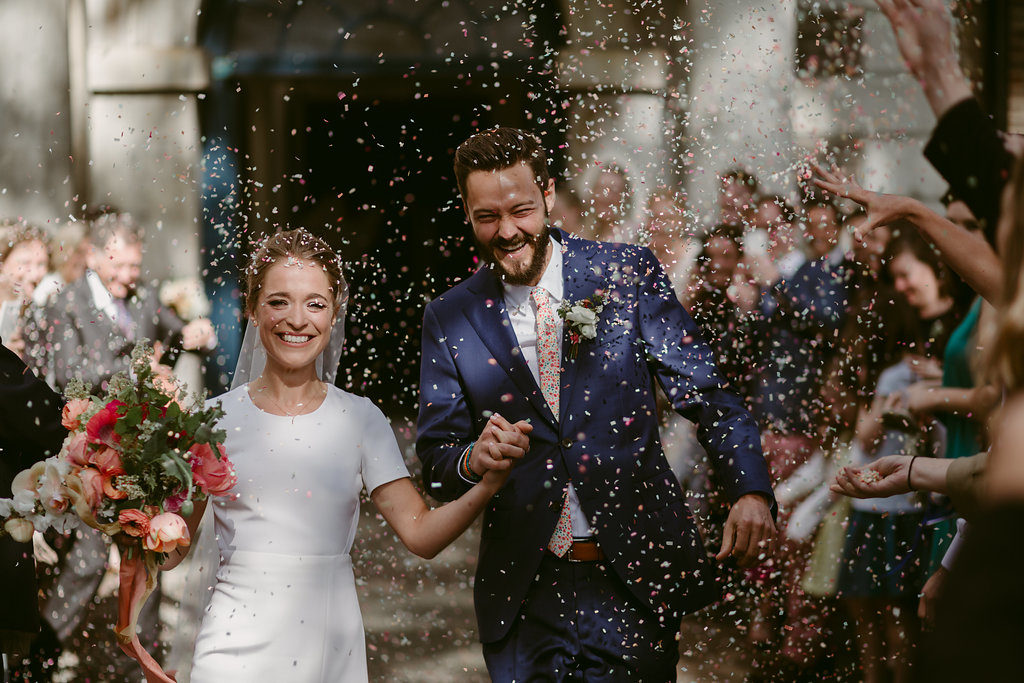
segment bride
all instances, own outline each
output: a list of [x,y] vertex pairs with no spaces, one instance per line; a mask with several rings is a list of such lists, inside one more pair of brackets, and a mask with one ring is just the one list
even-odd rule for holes
[[[431,510],[413,486],[388,420],[374,404],[320,379],[332,376],[338,355],[324,351],[340,349],[340,330],[331,344],[332,328],[341,328],[348,291],[336,256],[325,243],[303,229],[277,233],[264,241],[247,273],[245,305],[257,359],[266,363],[251,373],[252,380],[217,398],[226,414],[218,425],[227,431],[225,446],[238,474],[232,498],[217,499],[212,505],[220,560],[216,583],[196,640],[191,680],[197,683],[236,681],[366,681],[367,677],[364,636],[349,553],[355,534],[362,487],[409,551],[430,559],[467,528],[507,479],[511,464],[528,449],[529,424],[512,425],[495,415],[479,440],[503,469],[492,469],[459,500]],[[188,519],[193,533],[204,512],[205,503]],[[184,557],[173,554],[163,568],[170,569]],[[329,373],[318,374],[318,364]]]

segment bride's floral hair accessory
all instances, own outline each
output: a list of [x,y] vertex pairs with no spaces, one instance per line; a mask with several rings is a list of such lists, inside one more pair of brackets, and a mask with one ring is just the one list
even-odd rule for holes
[[329,281],[336,309],[347,301],[348,291],[347,284],[343,276],[341,262],[334,250],[322,239],[303,228],[275,232],[266,238],[256,249],[252,260],[246,270],[246,313],[252,313],[258,298],[258,293],[270,266],[280,261],[290,264],[311,261],[322,268]]

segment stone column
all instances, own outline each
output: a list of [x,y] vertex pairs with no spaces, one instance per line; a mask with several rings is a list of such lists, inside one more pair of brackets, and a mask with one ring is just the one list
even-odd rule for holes
[[85,0],[87,112],[72,112],[77,116],[88,116],[88,148],[90,156],[89,196],[84,199],[95,204],[111,204],[134,215],[147,230],[146,268],[147,277],[192,276],[200,270],[199,186],[195,171],[201,150],[196,98],[209,84],[209,68],[205,54],[195,45],[197,14],[201,0],[153,0],[143,3],[120,0]]
[[570,99],[567,120],[567,165],[570,187],[583,197],[588,184],[604,165],[614,164],[626,171],[632,190],[631,212],[626,222],[635,225],[640,219],[647,198],[657,187],[675,182],[669,155],[674,132],[666,101],[666,92],[669,85],[670,62],[668,53],[651,38],[645,26],[645,18],[636,4],[623,0],[596,2],[592,0],[563,0],[563,12],[568,32],[567,44],[558,56],[557,70],[560,87],[568,91]]

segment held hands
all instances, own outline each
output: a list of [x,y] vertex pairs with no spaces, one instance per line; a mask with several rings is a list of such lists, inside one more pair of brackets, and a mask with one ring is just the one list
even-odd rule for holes
[[770,555],[776,535],[776,530],[767,499],[758,494],[748,494],[739,498],[732,506],[724,528],[723,544],[715,559],[721,561],[729,557],[735,557],[738,565],[742,567],[752,566]]
[[492,414],[473,447],[468,460],[468,466],[475,473],[483,477],[485,483],[499,487],[503,485],[516,461],[522,458],[530,449],[529,436],[534,427],[524,420],[513,424],[498,414]]

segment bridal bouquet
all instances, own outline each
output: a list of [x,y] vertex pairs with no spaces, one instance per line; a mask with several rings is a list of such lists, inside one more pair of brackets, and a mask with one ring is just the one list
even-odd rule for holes
[[188,404],[183,392],[169,379],[151,369],[152,348],[140,343],[133,349],[131,371],[113,376],[103,397],[91,395],[81,382],[72,382],[66,389],[62,423],[70,431],[59,453],[16,475],[12,485],[12,498],[0,500],[0,518],[5,518],[2,530],[18,541],[30,541],[34,532],[52,528],[64,534],[83,523],[115,538],[122,553],[117,632],[120,647],[142,664],[149,681],[172,681],[142,648],[135,633],[138,613],[155,584],[157,568],[171,551],[191,543],[184,517],[192,513],[194,503],[212,496],[227,496],[237,480],[223,447],[225,433],[214,426],[223,413],[219,407],[203,408],[197,399]]

